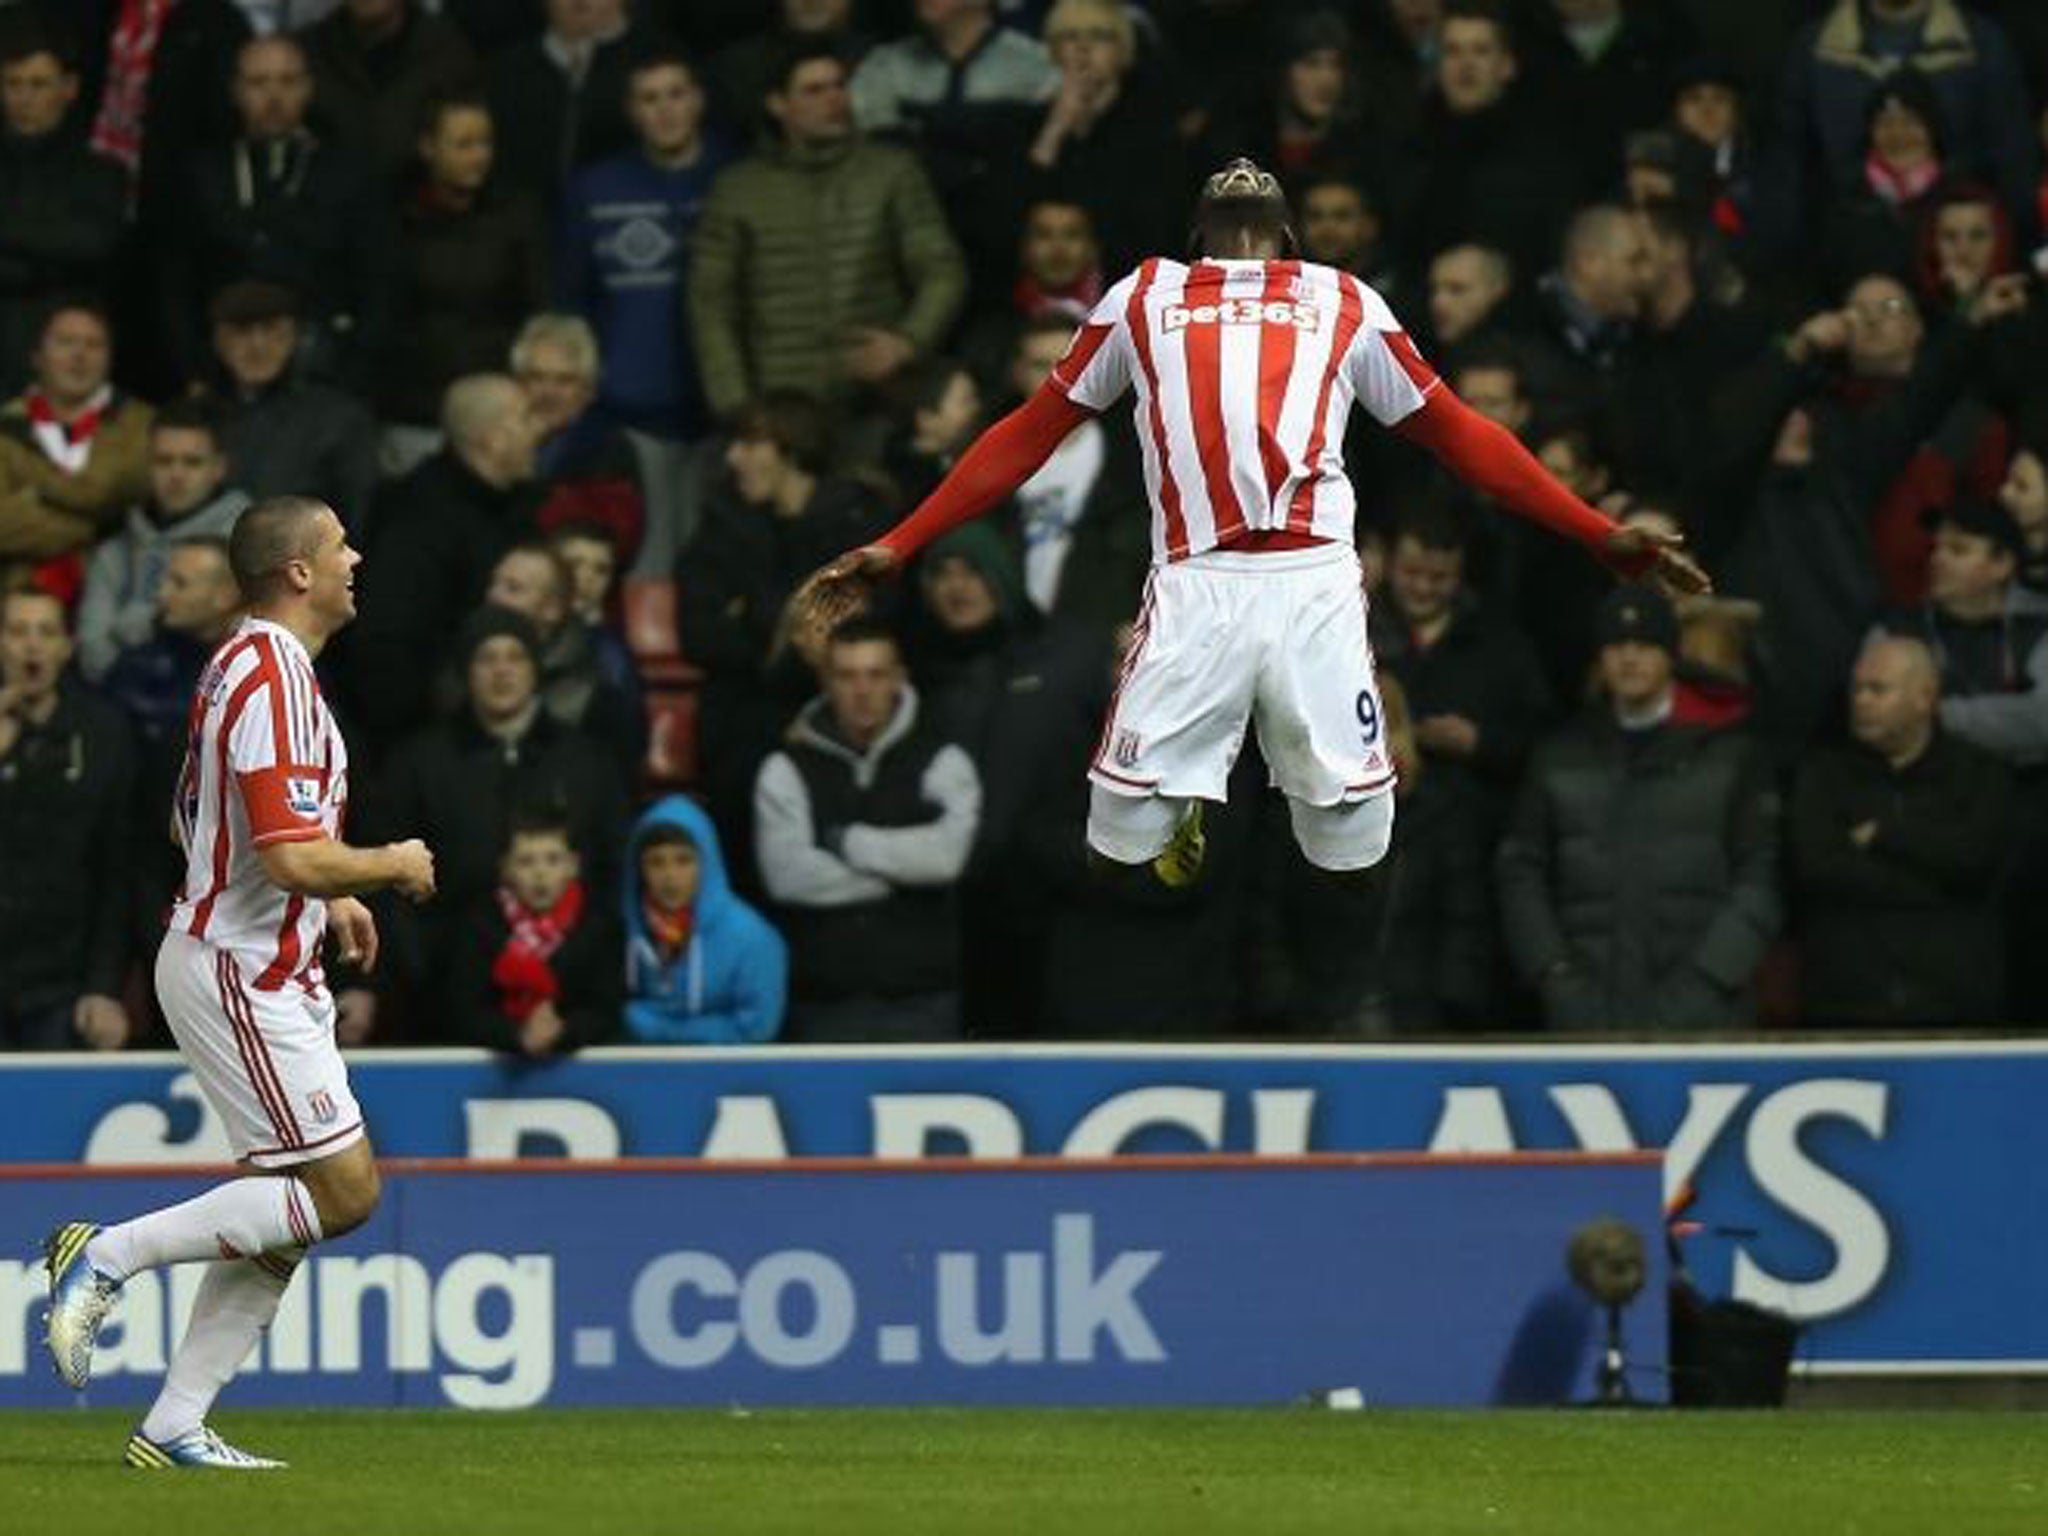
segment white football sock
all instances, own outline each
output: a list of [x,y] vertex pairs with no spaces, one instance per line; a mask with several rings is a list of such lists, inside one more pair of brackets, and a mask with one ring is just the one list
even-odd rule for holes
[[237,1260],[217,1259],[207,1266],[184,1336],[170,1362],[162,1389],[141,1426],[142,1435],[162,1445],[199,1427],[220,1391],[233,1376],[274,1317],[303,1250],[294,1248]]
[[296,1178],[272,1175],[239,1178],[182,1203],[103,1229],[90,1240],[85,1256],[97,1271],[121,1281],[145,1268],[196,1260],[238,1259],[279,1249],[302,1248],[320,1240],[322,1234],[314,1201]]

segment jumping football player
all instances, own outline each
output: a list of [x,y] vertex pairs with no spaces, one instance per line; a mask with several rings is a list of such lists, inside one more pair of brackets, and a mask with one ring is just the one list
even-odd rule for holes
[[1076,426],[1131,392],[1152,515],[1154,565],[1092,767],[1088,847],[1117,877],[1184,887],[1198,875],[1204,849],[1200,803],[1220,800],[1248,723],[1289,806],[1295,836],[1309,863],[1341,876],[1373,867],[1389,848],[1395,805],[1354,536],[1355,497],[1340,452],[1352,404],[1430,451],[1475,489],[1583,546],[1618,574],[1683,594],[1709,585],[1677,536],[1618,525],[1558,484],[1510,432],[1465,406],[1423,360],[1378,293],[1353,275],[1297,259],[1286,199],[1273,175],[1240,158],[1207,180],[1195,220],[1193,260],[1149,259],[1107,291],[1041,389],[982,435],[922,505],[875,543],[842,556],[809,578],[804,599],[821,625],[845,617],[924,545],[996,504],[1026,480]]

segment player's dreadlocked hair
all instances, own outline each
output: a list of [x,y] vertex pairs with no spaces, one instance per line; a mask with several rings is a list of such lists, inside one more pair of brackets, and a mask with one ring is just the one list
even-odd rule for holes
[[1287,199],[1276,178],[1247,157],[1237,157],[1205,181],[1190,234],[1190,256],[1197,256],[1229,247],[1245,234],[1278,243],[1289,256],[1298,252]]

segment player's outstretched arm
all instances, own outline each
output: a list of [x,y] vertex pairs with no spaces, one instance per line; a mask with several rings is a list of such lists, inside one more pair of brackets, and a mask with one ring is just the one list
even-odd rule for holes
[[1624,578],[1645,581],[1673,596],[1707,592],[1712,584],[1675,534],[1621,525],[1581,500],[1551,475],[1513,433],[1475,411],[1444,386],[1428,392],[1422,407],[1396,424],[1397,432],[1428,449],[1460,478],[1513,511],[1585,546],[1603,564]]
[[268,843],[257,850],[268,879],[292,894],[322,899],[355,896],[393,888],[411,900],[424,901],[435,893],[434,857],[424,843],[416,839],[369,848],[355,848],[325,837]]
[[807,579],[798,596],[810,618],[828,627],[864,607],[873,585],[895,574],[919,549],[996,505],[1030,478],[1072,430],[1095,413],[1071,401],[1050,379],[1023,404],[984,431],[924,502],[875,543],[840,556]]

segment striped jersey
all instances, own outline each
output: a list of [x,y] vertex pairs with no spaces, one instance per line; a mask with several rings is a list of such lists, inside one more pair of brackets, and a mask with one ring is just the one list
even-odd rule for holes
[[321,695],[308,653],[297,638],[276,623],[251,617],[242,621],[204,668],[189,712],[187,749],[173,810],[186,852],[186,876],[169,918],[169,926],[235,953],[258,970],[253,986],[273,991],[292,981],[309,990],[320,985],[326,902],[284,891],[266,876],[257,850],[273,843],[341,837],[347,790],[346,744]]
[[1355,497],[1342,465],[1342,441],[1354,400],[1389,427],[1419,408],[1437,381],[1376,290],[1347,273],[1299,260],[1199,260],[1190,264],[1154,258],[1123,278],[1099,302],[1052,373],[1052,387],[1088,411],[1103,412],[1128,389],[1135,390],[1134,413],[1152,511],[1154,561],[1178,561],[1259,530],[1352,543]]

